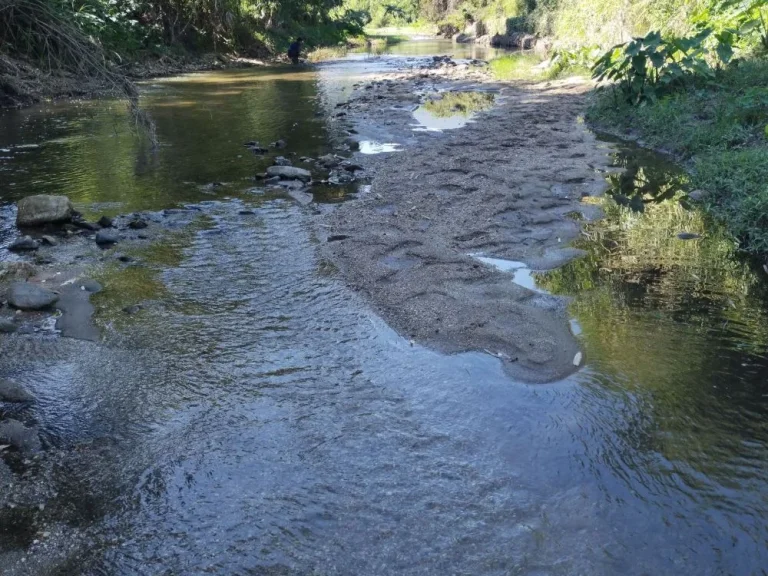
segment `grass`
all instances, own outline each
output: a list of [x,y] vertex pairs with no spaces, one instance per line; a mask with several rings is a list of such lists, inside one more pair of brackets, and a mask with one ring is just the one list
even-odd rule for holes
[[330,47],[324,47],[316,48],[307,54],[306,59],[311,62],[318,62],[345,57],[348,51],[347,46],[332,46]]
[[551,80],[576,75],[589,76],[590,72],[586,68],[578,67],[564,67],[556,65],[549,65],[534,53],[528,52],[518,52],[491,60],[489,64],[491,72],[497,80],[504,81],[526,80],[535,81]]
[[711,213],[722,220],[744,249],[753,253],[768,254],[768,136],[765,129],[768,124],[768,88],[764,85],[768,73],[768,62],[760,60],[742,62],[719,73],[715,82],[672,94],[651,105],[636,108],[616,101],[609,91],[601,94],[589,111],[587,118],[593,124],[621,134],[638,137],[651,147],[667,150],[688,165],[691,170],[693,186],[706,192],[704,204]]
[[457,115],[468,116],[476,112],[486,110],[493,106],[495,98],[494,94],[481,92],[446,92],[441,97],[428,100],[424,105],[424,108],[437,117],[449,117]]

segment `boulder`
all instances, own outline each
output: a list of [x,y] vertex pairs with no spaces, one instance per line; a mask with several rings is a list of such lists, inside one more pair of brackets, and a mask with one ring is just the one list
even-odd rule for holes
[[47,308],[54,304],[58,300],[58,296],[54,293],[36,284],[27,282],[15,282],[11,284],[8,296],[8,301],[10,306],[22,310],[39,310]]
[[22,386],[15,382],[0,378],[0,401],[14,403],[25,403],[32,402],[34,399]]
[[311,173],[307,170],[291,166],[272,166],[267,169],[267,175],[271,177],[279,177],[280,179],[301,180],[307,182],[311,180]]
[[106,246],[118,243],[119,242],[119,238],[118,234],[112,231],[108,230],[99,230],[96,235],[95,240],[96,243],[101,246]]
[[39,226],[50,223],[64,222],[70,220],[74,214],[74,209],[69,199],[64,196],[44,195],[28,196],[20,200],[17,204],[18,209],[17,216],[17,226]]
[[40,244],[29,236],[24,236],[17,239],[8,246],[8,250],[16,252],[37,250]]
[[13,419],[10,419],[0,423],[0,443],[7,443],[22,452],[35,452],[41,450],[41,442],[36,428],[28,428],[18,421]]

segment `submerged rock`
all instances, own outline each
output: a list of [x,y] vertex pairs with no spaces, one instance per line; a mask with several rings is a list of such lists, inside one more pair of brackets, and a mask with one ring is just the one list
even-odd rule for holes
[[22,310],[41,310],[49,307],[58,301],[58,296],[53,292],[33,283],[27,282],[14,282],[9,289],[8,302],[13,307]]
[[22,452],[35,452],[41,450],[41,443],[36,429],[27,427],[17,420],[10,419],[0,423],[0,442],[9,444],[15,448]]
[[16,324],[12,320],[8,319],[0,319],[0,333],[4,333],[7,334],[11,333],[16,332],[18,328]]
[[64,196],[44,195],[28,196],[20,200],[17,204],[18,209],[17,216],[17,226],[38,226],[50,223],[64,222],[70,220],[74,213],[74,209],[69,199]]
[[17,383],[10,380],[0,378],[0,401],[15,403],[25,403],[32,402],[34,399],[22,386]]
[[24,236],[17,239],[8,246],[8,250],[13,252],[30,251],[37,250],[39,247],[39,242],[35,240],[29,236]]
[[280,139],[271,143],[270,142],[270,147],[273,148],[281,149],[286,147],[286,143],[284,140]]
[[107,230],[101,230],[96,233],[95,241],[98,245],[102,246],[106,246],[118,243],[119,241],[119,237],[117,233]]
[[279,156],[274,159],[273,165],[278,166],[291,166],[292,162],[286,158],[282,156]]
[[307,170],[291,166],[272,166],[267,169],[267,175],[271,177],[278,177],[282,179],[297,180],[295,179],[301,180],[306,182],[311,180],[311,173]]
[[114,224],[113,219],[106,216],[102,216],[98,221],[99,226],[103,228],[109,228],[113,227]]
[[677,233],[677,238],[683,240],[690,240],[697,239],[701,238],[701,235],[693,233],[686,232],[682,232],[678,234]]
[[132,229],[143,229],[148,227],[148,223],[143,219],[139,218],[135,218],[128,223],[128,227]]
[[349,172],[345,170],[335,170],[330,173],[328,180],[329,183],[335,185],[341,185],[348,184],[354,181],[355,177]]

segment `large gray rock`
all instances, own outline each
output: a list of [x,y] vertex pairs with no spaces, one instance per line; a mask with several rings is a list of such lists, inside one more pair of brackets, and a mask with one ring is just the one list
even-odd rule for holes
[[296,179],[307,182],[311,180],[311,173],[307,170],[291,166],[272,166],[267,169],[267,175],[271,177],[278,177],[282,179],[287,179],[291,180]]
[[22,310],[39,310],[47,308],[54,304],[58,300],[58,296],[52,292],[35,284],[27,282],[14,282],[9,289],[8,302],[13,307]]
[[33,251],[39,249],[39,242],[38,242],[29,236],[24,236],[17,239],[8,246],[8,250],[14,252],[29,251]]
[[38,226],[50,223],[62,222],[70,220],[73,214],[74,208],[68,198],[64,196],[44,195],[28,196],[20,200],[17,204],[17,226]]
[[22,386],[15,382],[0,378],[0,401],[16,403],[25,403],[32,402],[34,399]]
[[106,246],[115,244],[119,242],[119,237],[117,233],[110,230],[101,230],[96,233],[95,241],[98,245],[102,246]]
[[41,442],[38,433],[36,429],[27,427],[17,420],[10,419],[0,423],[0,443],[8,444],[16,448],[22,452],[35,452],[41,450]]

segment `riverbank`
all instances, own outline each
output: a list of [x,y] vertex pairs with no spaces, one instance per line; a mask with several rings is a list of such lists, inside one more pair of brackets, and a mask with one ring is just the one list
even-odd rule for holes
[[[95,76],[79,75],[63,70],[57,72],[45,73],[35,66],[23,61],[0,55],[0,108],[12,108],[31,105],[46,100],[60,100],[70,98],[93,98],[107,96],[125,96],[124,86],[105,76]],[[197,56],[151,58],[134,62],[115,69],[116,77],[129,82],[200,71],[261,66],[277,62],[277,58],[271,57],[263,59],[248,58],[235,55],[215,54],[205,54]]]
[[670,155],[687,167],[691,177],[691,186],[698,191],[694,196],[710,214],[723,221],[745,251],[762,256],[768,255],[768,227],[766,223],[766,208],[768,204],[768,99],[764,86],[768,63],[760,60],[747,60],[718,72],[717,82],[709,82],[697,89],[682,90],[645,106],[635,107],[616,101],[608,91],[596,98],[587,115],[588,121],[596,128],[642,144]]

